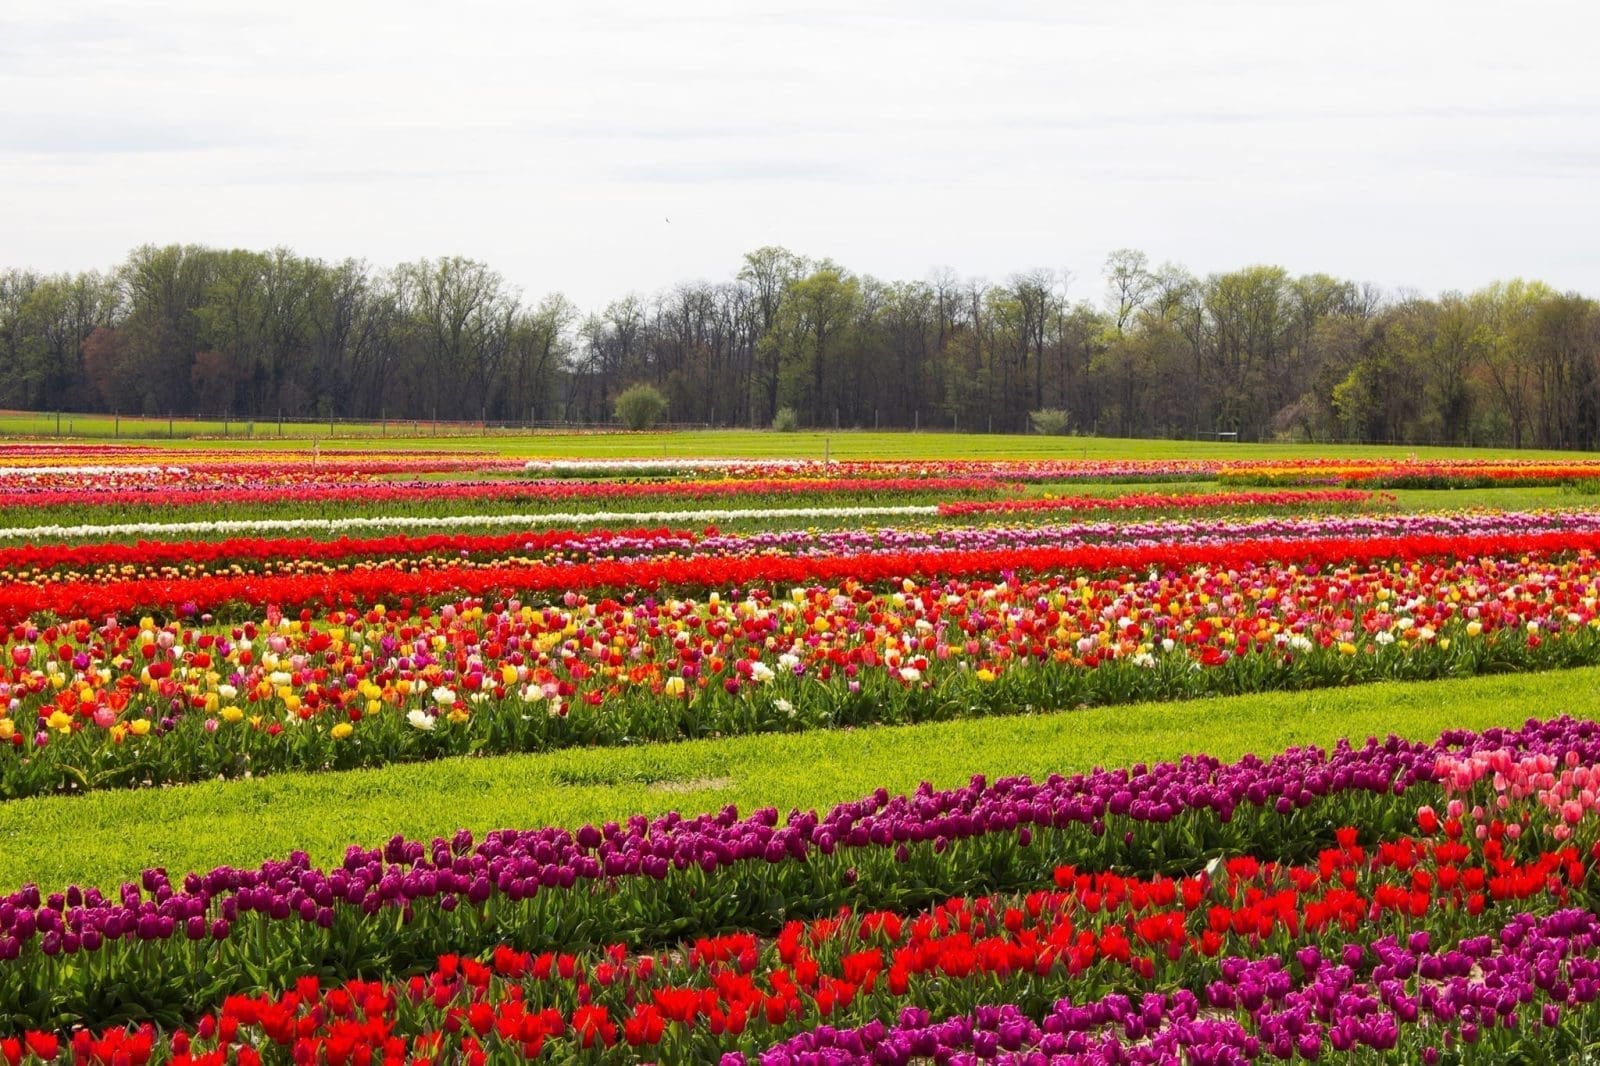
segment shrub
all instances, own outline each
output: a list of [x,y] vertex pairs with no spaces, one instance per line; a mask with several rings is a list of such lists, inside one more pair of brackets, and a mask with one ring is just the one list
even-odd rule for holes
[[626,389],[616,399],[614,407],[615,416],[628,428],[634,430],[649,429],[662,419],[667,407],[667,401],[660,391],[650,385],[641,383]]
[[784,432],[796,432],[799,427],[798,415],[794,408],[786,406],[777,410],[773,419],[772,427],[775,431]]
[[1045,435],[1064,435],[1068,433],[1070,424],[1070,415],[1067,410],[1056,408],[1046,408],[1030,412],[1029,416],[1030,422],[1035,432]]

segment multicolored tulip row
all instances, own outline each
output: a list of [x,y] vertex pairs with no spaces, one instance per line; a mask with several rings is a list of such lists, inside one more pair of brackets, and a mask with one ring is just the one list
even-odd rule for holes
[[488,481],[352,481],[339,479],[280,483],[271,482],[243,487],[128,487],[111,484],[91,484],[80,487],[0,493],[0,512],[16,509],[76,508],[127,513],[198,507],[217,508],[255,504],[290,506],[342,504],[379,506],[412,503],[486,502],[559,506],[583,501],[613,507],[641,500],[713,500],[737,498],[753,501],[802,497],[878,497],[888,495],[994,494],[1007,487],[1002,481],[983,478],[909,479],[899,478],[843,478],[653,482],[492,480]]
[[1111,496],[1075,495],[1009,500],[951,502],[939,504],[940,516],[959,517],[985,514],[1013,514],[1058,512],[1092,513],[1096,512],[1273,509],[1313,508],[1335,510],[1392,502],[1393,497],[1376,495],[1365,490],[1324,490],[1316,491],[1232,492],[1175,494],[1169,493],[1135,493]]
[[[43,590],[56,583],[156,582],[216,575],[237,579],[272,574],[326,574],[351,568],[405,570],[457,567],[478,568],[499,563],[574,562],[607,557],[631,562],[652,556],[691,557],[857,554],[929,549],[980,550],[1107,542],[1153,546],[1164,542],[1221,543],[1269,534],[1275,537],[1322,536],[1337,531],[1356,536],[1449,531],[1453,533],[1600,529],[1600,515],[1546,515],[1393,516],[1387,523],[1347,524],[1335,531],[1327,516],[1296,523],[1209,520],[1131,524],[1079,523],[1063,526],[989,526],[815,531],[798,529],[723,535],[713,526],[699,533],[686,529],[558,530],[492,534],[392,535],[357,539],[275,538],[252,537],[217,540],[36,544],[0,548],[0,583]],[[37,610],[61,614],[48,591],[40,591]]]
[[456,598],[558,593],[573,590],[660,590],[735,589],[748,586],[855,581],[870,585],[902,579],[1061,572],[1080,573],[1203,568],[1225,571],[1257,568],[1269,562],[1319,567],[1443,559],[1579,553],[1580,559],[1600,548],[1600,533],[1579,527],[1530,533],[1279,538],[1206,544],[1183,543],[1107,544],[887,552],[828,556],[610,560],[575,563],[508,563],[463,571],[447,567],[383,576],[356,571],[327,574],[220,575],[155,581],[68,582],[0,588],[0,624],[11,624],[45,611],[59,618],[127,616],[148,610],[194,614],[212,612],[225,605],[276,606],[289,611],[309,606],[358,606]]
[[[225,453],[129,449],[95,456],[72,451],[40,455],[19,454],[8,449],[4,466],[0,466],[0,505],[52,500],[57,493],[110,492],[140,493],[265,490],[271,488],[369,483],[382,479],[437,474],[506,475],[519,469],[515,462],[490,456],[340,452],[318,454],[286,452],[269,461],[243,460]],[[86,458],[100,458],[101,462],[81,462]]]
[[660,457],[644,458],[529,460],[523,467],[528,475],[542,477],[611,478],[667,477],[764,480],[786,478],[990,478],[1008,481],[1045,482],[1055,481],[1114,482],[1209,480],[1222,466],[1212,461],[1174,460],[1146,461],[1053,459],[1044,456],[1025,460],[822,460]]
[[188,541],[74,544],[34,544],[0,548],[0,581],[41,585],[55,581],[174,578],[221,572],[239,575],[247,569],[286,572],[302,566],[314,569],[403,561],[423,561],[438,565],[465,560],[481,562],[510,558],[542,558],[548,561],[692,554],[703,533],[685,529],[619,529],[524,531],[505,534],[398,534],[365,538],[238,538]]
[[[352,849],[334,870],[318,870],[303,853],[250,870],[225,868],[175,879],[156,869],[110,895],[74,886],[47,896],[33,885],[0,899],[0,1003],[16,1004],[11,1017],[54,1026],[126,1012],[168,1021],[205,1006],[226,990],[260,987],[264,976],[318,971],[400,973],[441,952],[479,953],[503,943],[518,950],[570,950],[620,942],[642,948],[731,931],[775,931],[782,922],[833,913],[843,906],[901,911],[949,896],[1039,885],[1057,868],[1192,871],[1216,853],[1259,854],[1292,863],[1333,842],[1331,826],[1350,824],[1382,840],[1414,824],[1419,804],[1443,801],[1433,777],[1440,756],[1500,750],[1600,765],[1600,726],[1562,718],[1520,729],[1449,733],[1432,745],[1391,738],[1327,751],[1311,748],[1229,764],[1197,754],[1178,763],[1082,773],[1035,782],[1017,778],[892,798],[884,791],[825,813],[758,811],[742,820],[731,807],[715,815],[636,817],[624,824],[493,832],[478,841],[466,831],[426,844],[396,838],[377,850]],[[1505,884],[1535,888],[1586,857],[1592,830],[1557,854],[1565,865],[1529,858],[1539,872]],[[1471,883],[1463,878],[1464,909],[1472,912]],[[1495,861],[1495,877],[1515,871]]]
[[[540,529],[498,534],[397,534],[360,538],[270,538],[257,536],[211,540],[35,544],[0,547],[0,575],[11,581],[38,581],[43,577],[114,579],[126,567],[234,567],[271,562],[355,563],[367,560],[451,555],[483,560],[513,555],[558,555],[580,560],[596,557],[635,559],[658,555],[687,556],[851,555],[942,549],[972,551],[1109,543],[1145,547],[1174,543],[1198,545],[1303,539],[1432,536],[1518,536],[1555,532],[1600,532],[1600,512],[1586,511],[1482,512],[1159,519],[1073,522],[1062,525],[943,525],[849,529],[772,529],[738,534],[707,528]],[[476,516],[464,515],[439,519],[440,524],[470,524]]]
[[[1600,919],[1559,907],[1593,876],[1587,859],[1551,854],[1524,868],[1538,872],[1499,900],[1557,915],[1542,922],[1526,911],[1507,926],[1484,915],[1486,891],[1430,890],[1437,882],[1491,884],[1483,859],[1462,848],[1428,850],[1401,838],[1372,854],[1350,843],[1323,853],[1317,869],[1235,860],[1218,874],[1151,880],[1057,869],[1054,890],[950,900],[918,914],[878,911],[789,924],[774,938],[738,933],[697,939],[684,950],[640,955],[619,944],[597,954],[533,953],[499,945],[482,961],[447,954],[430,973],[401,982],[353,981],[327,986],[312,976],[281,992],[228,997],[216,1012],[159,1037],[152,1026],[26,1033],[12,1044],[47,1062],[50,1045],[93,1058],[140,1049],[155,1061],[220,1062],[244,1052],[297,1062],[354,1055],[349,1043],[403,1043],[404,1059],[426,1055],[451,1061],[504,1050],[533,1058],[569,1043],[603,1058],[643,1055],[671,1062],[747,1063],[747,1053],[788,1036],[763,1062],[831,1039],[813,1026],[961,1013],[975,1001],[1003,1001],[1019,1022],[1050,1008],[1053,989],[1072,988],[1081,999],[1108,992],[1104,1005],[1149,996],[1137,1020],[1098,1018],[1067,1033],[1121,1023],[1135,1042],[1178,1027],[1190,1007],[1239,1012],[1234,1025],[1306,1054],[1327,1039],[1337,1049],[1345,1034],[1327,1010],[1353,1018],[1366,985],[1409,970],[1457,980],[1443,995],[1385,996],[1389,1009],[1460,1024],[1464,1002],[1476,1006],[1521,963],[1550,962],[1570,991],[1557,1008],[1587,1004],[1600,989]],[[1203,996],[1157,991],[1203,987]],[[1152,1000],[1167,1009],[1151,1018]],[[1413,932],[1420,917],[1430,931]]]
[[696,509],[514,513],[359,514],[333,518],[269,518],[175,521],[57,524],[44,523],[0,528],[0,541],[150,536],[169,538],[192,534],[221,537],[234,534],[307,533],[339,534],[359,530],[564,527],[662,523],[709,523],[739,521],[813,522],[818,520],[936,518],[937,505],[872,504],[860,506],[827,506],[764,508],[700,508]]
[[1381,487],[1379,483],[1529,484],[1584,480],[1600,476],[1600,460],[1574,460],[1369,458],[1089,460],[1039,456],[1023,460],[819,460],[661,457],[511,460],[488,452],[378,451],[303,448],[275,452],[270,462],[242,459],[235,453],[178,447],[71,445],[12,445],[0,470],[0,493],[9,487],[10,476],[48,478],[71,468],[91,478],[103,470],[134,478],[133,467],[177,468],[217,486],[278,479],[385,476],[430,473],[521,473],[537,477],[586,478],[698,477],[747,480],[838,478],[977,478],[1010,481],[1166,481],[1223,479],[1244,483],[1342,483]]
[[[1075,1063],[1084,1066],[1139,1066],[1176,1063],[1235,1064],[1257,1061],[1484,1063],[1581,1061],[1590,1048],[1589,1023],[1600,988],[1600,920],[1591,910],[1574,908],[1548,915],[1519,914],[1496,932],[1434,946],[1430,931],[1348,945],[1341,958],[1323,959],[1313,947],[1291,964],[1284,959],[1237,956],[1223,960],[1202,992],[1110,994],[1097,1000],[1061,999],[1039,1021],[1014,1005],[987,1006],[939,1022],[925,1009],[907,1007],[892,1026],[878,1020],[852,1030],[823,1026],[771,1048],[757,1056],[760,1066],[879,1066],[917,1062]],[[723,1066],[746,1066],[750,1057],[734,1052],[722,1057]]]
[[[252,872],[220,870],[173,885],[158,871],[123,889],[116,904],[76,887],[42,902],[27,890],[0,903],[0,973],[35,964],[37,1001],[60,1000],[63,988],[143,959],[142,1001],[93,1007],[175,1025],[176,1016],[150,997],[168,989],[174,959],[223,979],[199,1022],[156,1038],[150,1027],[27,1033],[4,1054],[121,1050],[128,1039],[157,1059],[257,1051],[272,1061],[317,1061],[341,1041],[401,1042],[400,1057],[521,1051],[531,1056],[563,1043],[623,1061],[630,1046],[666,1061],[738,1061],[779,1039],[789,1052],[818,1051],[816,1024],[861,1024],[912,1008],[947,1018],[993,1002],[1037,1018],[1062,996],[1194,994],[1265,1043],[1309,1053],[1311,1036],[1339,1051],[1371,1042],[1340,1028],[1372,1013],[1360,1003],[1375,994],[1402,1024],[1472,1024],[1506,979],[1536,965],[1548,1006],[1578,1008],[1600,994],[1600,918],[1568,907],[1594,899],[1597,818],[1579,819],[1579,840],[1541,849],[1536,832],[1514,839],[1499,818],[1480,836],[1451,827],[1429,840],[1392,829],[1415,805],[1406,790],[1439,793],[1424,777],[1430,757],[1540,758],[1596,770],[1593,725],[1558,722],[1486,737],[1457,734],[1430,748],[1397,741],[1221,767],[1210,759],[1038,785],[1018,780],[889,802],[878,797],[778,828],[775,810],[738,824],[732,815],[543,833],[495,833],[474,849],[470,837],[352,853],[332,876],[309,870],[302,856]],[[815,889],[843,880],[861,907],[833,911],[780,895],[821,918],[686,928],[679,935],[600,920],[583,927],[560,924],[584,911],[634,914],[689,877],[705,902],[731,887],[762,889],[774,870]],[[270,959],[254,978],[332,964],[336,973],[377,970],[403,972],[395,943],[447,937],[437,969],[404,982],[298,982],[287,992],[227,997],[230,947]],[[1326,824],[1332,808],[1368,814],[1367,826],[1316,834],[1326,846],[1304,866],[1241,855],[1198,868],[1220,836],[1280,856],[1293,822]],[[1191,872],[1141,877],[1052,864],[1062,852],[1087,852],[1117,831],[1099,819],[1129,827],[1104,855],[1126,859],[1181,833],[1168,858]],[[918,913],[919,891],[884,905],[896,883],[985,885],[969,866],[985,836],[999,840],[985,855],[988,878],[1029,891],[947,899]],[[1160,794],[1186,776],[1199,785],[1187,812],[1168,819]],[[695,858],[673,861],[684,836],[706,840],[739,832],[732,857],[702,846]],[[1181,1011],[1156,1012],[1132,1041],[1183,1028]],[[1545,808],[1524,798],[1501,815],[1526,822],[1545,818]],[[329,942],[319,961],[283,951],[297,939]],[[93,1022],[60,1003],[46,1029]],[[387,926],[382,946],[353,938],[354,926]],[[581,928],[595,946],[562,941],[560,930]],[[1231,818],[1216,809],[1218,792],[1238,797]],[[1531,1000],[1524,995],[1495,1010],[1499,1021]],[[1508,907],[1532,911],[1506,923]],[[1082,800],[1100,795],[1101,816]]]
[[918,477],[992,477],[1007,480],[1109,482],[1221,480],[1244,484],[1349,484],[1370,487],[1544,484],[1600,478],[1600,460],[1568,460],[1371,458],[1121,460],[1056,459],[1043,456],[1025,460],[891,460],[834,462],[778,460],[641,458],[636,459],[532,460],[524,468],[535,475],[592,477],[699,476],[744,478],[897,476]]
[[[347,768],[452,755],[964,717],[1195,695],[1555,667],[1600,661],[1600,558],[1585,556],[1393,562],[1333,567],[1266,565],[1109,572],[1107,576],[901,581],[878,591],[852,578],[835,585],[738,588],[697,599],[633,592],[595,599],[570,591],[543,603],[458,601],[285,616],[275,610],[233,627],[179,621],[15,623],[0,651],[0,795],[177,782],[290,769]],[[158,587],[240,587],[251,581],[363,581],[386,590],[418,578],[454,585],[508,572],[500,566],[408,570],[352,567],[334,574],[178,579]],[[646,566],[683,573],[748,563],[799,568],[839,562],[844,573],[864,573],[875,560],[897,568],[906,556],[845,558],[680,559],[523,566],[555,574],[609,568],[622,588]],[[0,603],[64,586],[0,591]],[[993,552],[1014,563],[1030,552]]]
[[1588,481],[1600,476],[1600,460],[1564,460],[1558,461],[1499,459],[1400,460],[1390,459],[1354,460],[1339,458],[1229,463],[1217,468],[1217,478],[1226,484],[1259,485],[1294,485],[1327,484],[1359,485],[1374,488],[1448,488],[1525,486]]

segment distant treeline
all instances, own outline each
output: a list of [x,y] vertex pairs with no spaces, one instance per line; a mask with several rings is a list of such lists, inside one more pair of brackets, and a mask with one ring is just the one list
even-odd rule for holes
[[279,249],[263,252],[172,245],[140,247],[111,272],[52,276],[15,268],[0,275],[0,406],[21,409],[275,417],[606,421],[618,392],[640,382],[665,394],[670,421],[763,426],[788,407],[802,425],[1023,430],[1035,410],[1063,411],[1072,430],[1105,435],[1190,437],[1223,432],[1248,440],[1311,438],[1586,448],[1600,447],[1600,304],[1521,280],[1427,299],[1318,274],[1296,277],[1269,265],[1201,277],[1130,250],[1113,253],[1092,285],[1036,270],[990,284],[942,272],[920,281],[885,281],[770,246],[750,253],[728,281],[684,283],[648,298],[630,294],[588,314],[558,293],[530,302],[484,263],[460,258],[421,260],[384,270],[353,259],[331,263]]

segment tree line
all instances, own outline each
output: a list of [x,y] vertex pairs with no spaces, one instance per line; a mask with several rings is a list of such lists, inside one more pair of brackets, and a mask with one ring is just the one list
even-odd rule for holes
[[1521,279],[1432,297],[1265,265],[1201,277],[1133,250],[1115,251],[1091,285],[1052,270],[1031,270],[991,283],[940,270],[924,280],[887,281],[772,246],[750,252],[726,280],[682,283],[648,298],[632,293],[588,313],[558,293],[530,301],[485,263],[456,256],[379,269],[354,259],[332,263],[279,248],[266,252],[172,245],[139,247],[112,271],[50,275],[14,268],[0,274],[0,407],[158,415],[604,422],[624,389],[646,382],[664,394],[670,421],[765,427],[782,411],[804,426],[1027,430],[1032,412],[1050,410],[1075,431],[1102,435],[1189,437],[1236,433],[1239,440],[1329,439],[1600,448],[1600,303]]

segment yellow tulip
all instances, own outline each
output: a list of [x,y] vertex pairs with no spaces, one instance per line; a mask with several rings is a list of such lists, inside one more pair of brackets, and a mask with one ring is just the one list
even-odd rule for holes
[[146,735],[150,732],[151,726],[150,720],[145,718],[131,720],[128,724],[129,730],[132,735],[141,737]]
[[347,738],[352,735],[354,728],[352,723],[346,721],[334,725],[330,731],[332,738],[336,740],[342,740]]

